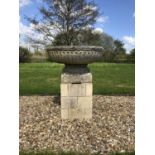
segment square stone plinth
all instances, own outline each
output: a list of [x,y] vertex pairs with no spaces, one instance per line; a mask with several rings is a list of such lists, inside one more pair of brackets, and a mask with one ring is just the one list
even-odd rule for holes
[[92,95],[93,91],[92,78],[92,74],[90,73],[88,73],[80,75],[74,75],[67,73],[63,73],[61,76],[61,86],[60,84],[61,90],[61,118],[64,119],[71,119],[69,120],[76,119],[81,119],[79,120],[87,119],[91,119],[92,117]]

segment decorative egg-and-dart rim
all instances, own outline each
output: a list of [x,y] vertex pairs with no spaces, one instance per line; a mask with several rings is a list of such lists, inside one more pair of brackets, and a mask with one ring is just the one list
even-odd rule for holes
[[103,50],[104,48],[100,46],[50,46],[45,49],[48,51],[55,51],[53,50],[58,51],[90,51],[90,50],[94,51],[103,52]]
[[68,64],[87,64],[95,62],[100,61],[103,55],[103,47],[97,46],[51,46],[53,47],[49,47],[46,49],[49,54],[49,59],[53,61],[54,62]]

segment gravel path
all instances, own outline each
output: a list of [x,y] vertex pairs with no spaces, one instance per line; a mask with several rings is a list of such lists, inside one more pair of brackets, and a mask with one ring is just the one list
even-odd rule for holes
[[104,96],[98,95],[93,97],[93,119],[88,121],[81,121],[75,120],[71,121],[67,120],[61,120],[60,111],[60,100],[58,96],[20,96],[20,150],[35,150],[39,151],[48,149],[54,151],[71,151],[86,152],[93,153],[98,152],[105,155],[110,152],[117,151],[121,152],[134,150],[134,136],[135,132],[134,127],[134,110],[135,100],[134,96]]

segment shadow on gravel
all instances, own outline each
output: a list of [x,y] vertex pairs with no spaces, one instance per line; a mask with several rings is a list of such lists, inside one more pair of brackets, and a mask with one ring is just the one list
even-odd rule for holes
[[52,100],[54,104],[61,105],[60,102],[60,96],[53,96],[53,99]]

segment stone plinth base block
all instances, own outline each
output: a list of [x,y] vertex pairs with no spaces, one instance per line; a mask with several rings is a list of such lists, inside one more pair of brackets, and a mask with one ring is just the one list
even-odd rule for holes
[[61,118],[64,119],[81,119],[79,120],[87,119],[91,119],[92,117],[92,94],[93,90],[92,79],[92,75],[86,65],[81,66],[77,65],[66,65],[61,76]]

